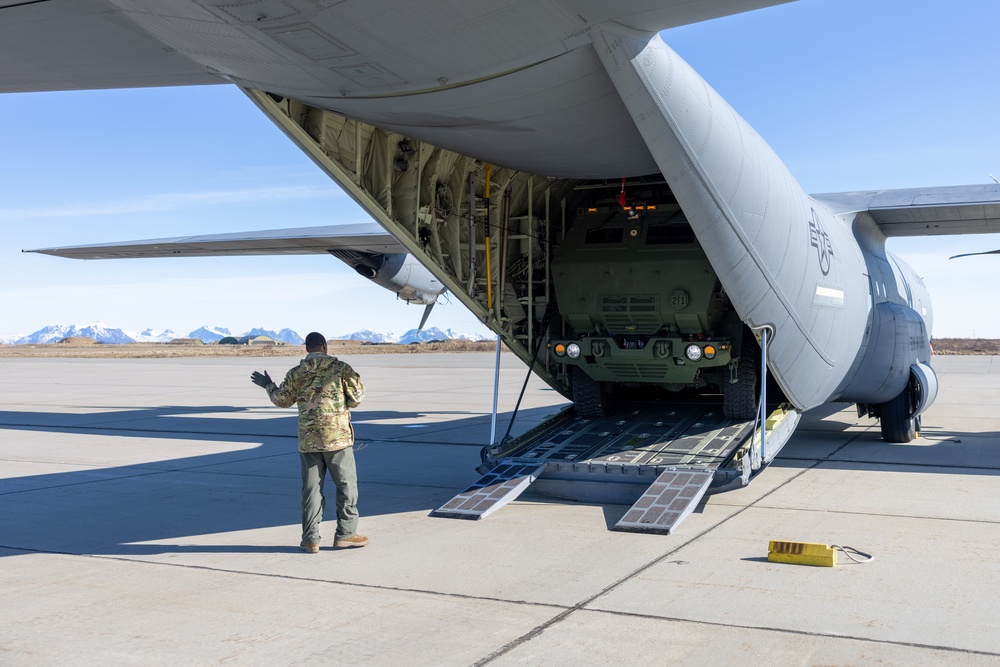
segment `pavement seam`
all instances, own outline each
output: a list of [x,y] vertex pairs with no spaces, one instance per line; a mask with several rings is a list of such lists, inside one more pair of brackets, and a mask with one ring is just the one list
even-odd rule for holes
[[72,487],[110,481],[136,478],[158,474],[171,471],[153,470],[149,471],[130,475],[125,475],[73,482],[61,484],[0,492],[0,496],[5,496],[40,491],[45,491],[54,489]]
[[[40,491],[134,478],[158,474],[188,472],[198,474],[249,477],[270,479],[299,480],[298,476],[293,473],[285,475],[269,475],[229,471],[207,470],[206,468],[287,456],[287,452],[235,460],[180,468],[146,468],[142,463],[119,467],[130,467],[147,471],[135,474],[112,476],[76,482],[5,491],[0,491],[1,496]],[[400,481],[363,481],[366,485],[401,486],[424,489],[434,489],[453,494],[456,487],[449,485],[417,484]],[[99,470],[114,469],[103,466],[96,466],[58,462],[25,460],[21,459],[0,459],[0,462],[33,463],[48,465],[79,465],[84,470],[61,473],[42,473],[45,474],[76,474]]]
[[143,429],[137,428],[125,428],[102,425],[84,425],[50,426],[38,424],[6,423],[0,423],[0,429],[12,429],[42,431],[104,431],[140,433],[156,433],[184,435],[196,435],[208,438],[227,436],[244,436],[262,439],[267,438],[280,438],[297,439],[297,434],[293,435],[251,433],[231,432],[220,433],[190,430]]
[[824,514],[861,516],[868,517],[882,517],[896,519],[903,519],[929,521],[991,525],[997,525],[999,521],[982,519],[966,519],[950,517],[894,514],[884,512],[874,513],[851,510],[804,508],[764,505],[758,505],[757,509],[774,511],[807,513],[820,512]]
[[781,457],[774,460],[779,461],[818,461],[822,463],[831,463],[835,464],[846,463],[861,465],[874,465],[904,467],[935,468],[953,469],[996,470],[1000,470],[1000,466],[985,466],[950,464],[943,464],[912,462],[887,461],[879,460],[843,459],[817,459],[814,457]]
[[[161,566],[178,569],[194,570],[235,575],[241,575],[302,582],[313,584],[325,584],[393,592],[404,592],[439,597],[502,603],[523,606],[556,609],[566,609],[566,605],[525,600],[517,600],[459,593],[450,593],[424,589],[396,587],[338,580],[320,579],[299,576],[231,569],[192,564],[174,563],[110,555],[88,554],[10,546],[0,544],[0,549],[28,553],[74,557],[106,561],[111,561],[152,566]],[[289,548],[288,554],[297,553],[298,549]]]
[[[0,429],[10,429],[51,432],[56,431],[104,431],[147,434],[194,435],[209,439],[232,436],[243,437],[249,437],[262,440],[272,438],[297,439],[297,435],[232,432],[221,433],[200,431],[126,428],[98,425],[91,426],[85,425],[76,425],[57,427],[35,424],[9,423],[0,423]],[[371,438],[360,437],[360,439],[371,443],[382,442],[397,444],[408,444],[423,445],[434,444],[446,446],[477,447],[483,447],[483,443],[473,442],[435,443],[422,440]],[[454,429],[441,429],[433,433],[445,433],[459,428]]]
[[[711,526],[658,557],[643,565],[589,597],[573,605],[565,610],[472,664],[471,667],[480,667],[487,664],[540,635],[549,628],[564,620],[577,611],[586,610],[586,606],[649,569],[663,562],[681,550],[755,506],[760,502],[824,462],[823,460],[818,460],[751,503]],[[863,434],[859,433],[844,443],[830,454],[832,457]]]
[[[280,453],[247,458],[242,458],[220,463],[205,464],[183,468],[147,468],[142,464],[134,464],[126,466],[120,466],[119,469],[130,467],[146,471],[133,474],[112,476],[74,482],[0,492],[0,496],[10,495],[90,484],[142,477],[159,474],[183,472],[200,472],[204,474],[216,474],[240,476],[271,477],[264,475],[251,475],[246,473],[202,471],[201,468],[258,460],[286,455],[286,453]],[[68,474],[75,474],[96,470],[107,470],[116,468],[89,466],[87,470],[76,471]],[[54,465],[52,462],[13,460],[3,459],[4,461],[25,462]],[[42,473],[46,474],[66,474],[68,473]],[[80,464],[64,464],[68,465],[82,465]]]
[[776,627],[736,624],[657,615],[615,610],[587,608],[579,610],[585,613],[605,614],[609,615],[684,623],[741,630],[755,630],[811,637],[841,639],[875,644],[937,650],[957,653],[995,657],[1000,655],[1000,653],[980,650],[903,641],[883,640],[866,637],[833,633],[816,632]]

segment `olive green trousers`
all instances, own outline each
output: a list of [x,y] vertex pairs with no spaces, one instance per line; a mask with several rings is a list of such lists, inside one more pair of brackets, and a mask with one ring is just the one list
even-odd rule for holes
[[326,452],[300,452],[302,481],[302,541],[315,544],[320,544],[320,524],[323,518],[325,507],[324,481],[328,472],[336,488],[337,529],[335,539],[352,537],[356,532],[359,514],[357,508],[358,492],[355,460],[352,446],[338,451]]

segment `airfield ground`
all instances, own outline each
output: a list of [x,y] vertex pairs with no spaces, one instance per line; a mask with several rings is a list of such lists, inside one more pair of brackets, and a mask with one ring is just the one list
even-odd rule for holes
[[[230,358],[282,356],[305,356],[303,345],[230,345],[208,344],[192,339],[179,339],[171,343],[100,344],[89,338],[70,338],[58,343],[26,345],[0,345],[0,357],[67,358],[150,358],[213,357]],[[337,355],[410,354],[450,352],[488,352],[496,350],[494,341],[447,340],[416,344],[365,344],[359,341],[330,341],[330,353]],[[1000,339],[934,339],[933,347],[937,354],[981,355],[1000,355]]]
[[[293,358],[192,357],[165,359],[0,358],[0,663],[5,665],[296,664],[316,661],[362,665],[786,665],[996,665],[1000,660],[996,615],[1000,574],[1000,356],[937,356],[942,391],[923,421],[922,437],[907,445],[883,443],[876,424],[847,410],[808,415],[776,461],[745,489],[708,497],[672,536],[610,532],[627,507],[577,504],[526,496],[478,523],[427,516],[473,479],[480,448],[489,438],[493,353],[343,355],[365,378],[369,395],[355,415],[361,488],[361,531],[372,539],[367,548],[344,551],[329,549],[333,525],[327,521],[325,547],[315,556],[298,551],[298,486],[294,411],[274,409],[248,378],[253,369],[282,374]],[[848,545],[873,553],[875,561],[858,565],[842,557],[835,568],[775,564],[765,559],[771,538]],[[534,379],[530,381],[515,434],[553,413],[565,399]],[[526,369],[510,354],[502,356],[500,433],[505,429]]]
[[[150,358],[206,357],[225,358],[305,356],[304,345],[229,345],[207,344],[191,339],[178,340],[171,343],[149,343],[101,344],[89,338],[71,338],[59,343],[24,345],[0,345],[0,357],[61,358],[120,358],[127,359]],[[334,355],[366,355],[434,353],[447,352],[486,352],[495,351],[496,341],[449,340],[415,344],[365,344],[359,341],[329,341],[329,352]]]

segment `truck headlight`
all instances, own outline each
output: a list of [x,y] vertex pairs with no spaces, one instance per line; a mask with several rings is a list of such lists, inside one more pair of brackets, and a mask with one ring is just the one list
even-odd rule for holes
[[566,352],[566,348],[564,344],[558,343],[554,346],[553,350],[556,355],[560,357],[564,356]]
[[690,344],[685,349],[685,356],[691,361],[697,361],[702,358],[703,354],[701,347],[695,344]]
[[569,358],[574,359],[578,359],[581,353],[581,349],[579,345],[575,343],[570,343],[566,348],[566,353]]
[[709,360],[714,358],[716,355],[716,350],[714,346],[710,345],[706,345],[703,349],[704,357]]

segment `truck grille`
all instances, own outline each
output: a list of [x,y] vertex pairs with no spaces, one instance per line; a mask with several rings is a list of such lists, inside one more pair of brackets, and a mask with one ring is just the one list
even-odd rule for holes
[[663,325],[663,321],[659,314],[658,299],[654,294],[645,296],[603,296],[601,302],[601,314],[608,331],[615,333],[625,333],[652,334],[657,332]]
[[605,367],[616,375],[621,381],[658,380],[667,380],[669,372],[670,363],[645,363],[640,365],[628,363],[609,362]]

